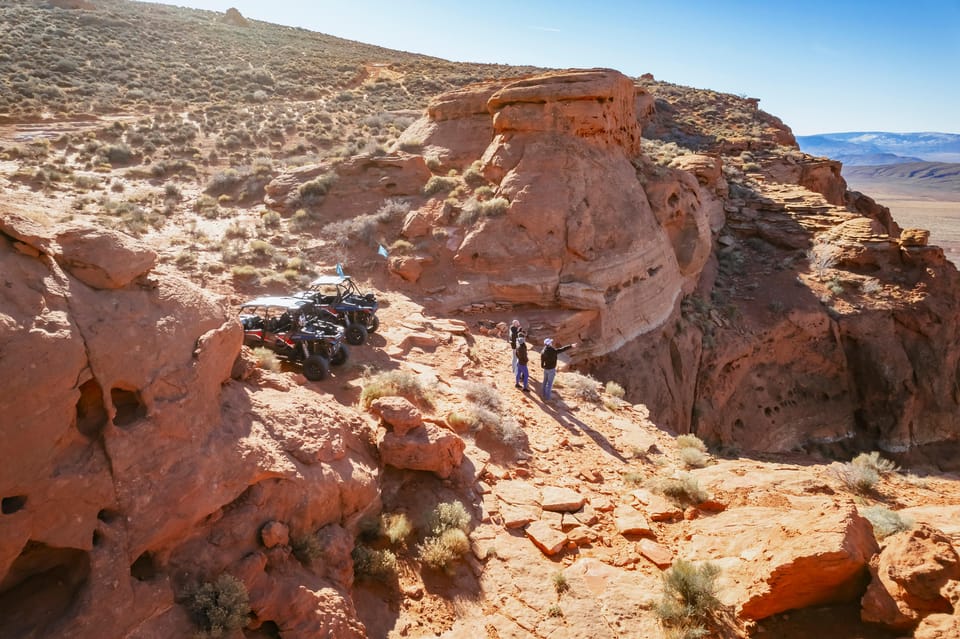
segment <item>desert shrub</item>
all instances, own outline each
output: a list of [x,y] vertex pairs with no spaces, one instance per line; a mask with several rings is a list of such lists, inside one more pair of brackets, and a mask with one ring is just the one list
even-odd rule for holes
[[880,476],[875,468],[865,465],[847,462],[837,470],[837,474],[842,483],[849,489],[857,493],[866,493],[872,490],[879,481]]
[[874,451],[869,453],[862,453],[855,457],[851,462],[852,465],[874,470],[878,475],[882,476],[898,471],[897,465],[892,461],[881,457],[878,451]]
[[562,387],[570,389],[573,396],[584,401],[599,402],[601,398],[599,390],[599,382],[590,376],[575,372],[567,372],[560,378]]
[[707,448],[703,441],[700,438],[693,434],[685,434],[677,436],[676,440],[677,446],[681,449],[689,448],[698,450],[702,452],[706,452]]
[[336,181],[337,177],[336,173],[326,173],[300,185],[298,193],[302,201],[313,202],[322,199]]
[[611,380],[606,383],[605,388],[605,392],[619,399],[623,399],[625,396],[625,389],[615,381]]
[[263,240],[256,239],[249,242],[247,248],[248,251],[257,258],[263,258],[270,257],[274,252],[273,246],[269,243]]
[[404,218],[410,209],[410,203],[402,199],[396,198],[392,198],[384,201],[375,214],[380,222],[388,222],[392,220]]
[[552,577],[552,582],[555,590],[558,595],[561,595],[570,589],[569,583],[564,572],[558,570]]
[[362,544],[357,544],[351,554],[354,564],[354,572],[356,576],[385,580],[396,575],[397,567],[397,560],[395,554],[389,549],[375,549]]
[[657,615],[666,629],[672,630],[672,635],[691,639],[708,635],[706,627],[721,607],[717,594],[716,580],[720,573],[720,567],[708,562],[698,565],[679,558],[662,576],[663,581],[661,598],[655,609]]
[[500,411],[502,408],[502,396],[494,386],[477,382],[467,382],[465,385],[465,397],[479,406],[492,411]]
[[695,477],[685,472],[681,472],[672,477],[655,479],[650,485],[651,489],[662,494],[678,505],[696,505],[709,499],[709,495],[699,484]]
[[481,163],[479,161],[475,161],[471,166],[466,169],[463,174],[463,179],[466,184],[471,187],[474,188],[480,187],[487,184],[487,180],[480,171],[481,167]]
[[409,518],[405,513],[389,513],[381,515],[380,521],[380,528],[391,544],[397,544],[405,540],[412,532],[413,528]]
[[213,582],[207,582],[187,592],[188,608],[193,615],[196,622],[209,637],[219,637],[231,631],[243,628],[248,622],[250,610],[248,592],[243,582],[232,575],[223,573]]
[[291,537],[290,541],[293,554],[303,565],[308,565],[320,558],[323,554],[323,546],[318,536],[313,533],[309,533],[302,535],[296,535]]
[[458,180],[454,177],[438,176],[431,176],[423,188],[424,194],[429,195],[440,193],[448,193],[454,189],[458,184]]
[[511,449],[521,449],[527,445],[527,439],[526,434],[516,421],[511,417],[502,415],[483,406],[472,404],[466,411],[456,414],[453,426],[457,423],[464,425],[470,430],[476,433],[481,433]]
[[459,529],[465,532],[469,530],[471,518],[464,505],[459,501],[453,501],[451,502],[444,502],[437,505],[430,514],[428,522],[428,526],[433,535],[438,535],[449,529]]
[[255,267],[248,265],[239,265],[232,267],[231,272],[232,277],[237,280],[243,282],[249,282],[255,280],[259,274],[259,272]]
[[432,568],[449,570],[454,562],[471,550],[469,540],[464,531],[458,528],[450,528],[437,535],[426,538],[419,548],[419,555],[422,562]]
[[913,520],[883,506],[878,505],[865,508],[860,512],[872,525],[876,539],[881,540],[891,535],[911,529],[914,524]]
[[135,158],[135,154],[131,148],[125,144],[112,144],[100,148],[99,152],[103,159],[105,161],[112,165],[120,165],[129,164]]
[[281,223],[281,215],[275,211],[269,211],[260,218],[265,228],[274,229],[278,228]]
[[709,457],[706,453],[699,449],[690,447],[686,447],[680,449],[680,459],[686,468],[701,468],[706,466],[709,462]]
[[230,168],[223,171],[219,171],[212,176],[205,189],[205,192],[214,196],[220,196],[234,189],[245,179],[236,169]]
[[622,476],[622,480],[626,485],[631,486],[637,486],[643,484],[645,480],[644,474],[639,472],[634,471],[625,472]]
[[388,248],[390,253],[407,254],[411,253],[415,250],[415,246],[410,242],[402,238],[394,241]]
[[256,360],[258,367],[264,369],[278,372],[281,367],[280,362],[275,352],[269,348],[261,347],[253,348],[253,354]]
[[323,234],[334,240],[341,246],[346,246],[353,242],[360,241],[366,244],[371,244],[375,241],[376,233],[382,220],[375,214],[363,214],[353,217],[340,220],[326,225],[323,229]]
[[402,371],[385,371],[372,376],[366,379],[361,392],[360,403],[365,408],[369,408],[371,403],[380,397],[401,396],[416,404],[428,407],[432,405],[431,393],[424,386],[416,376],[411,373]]

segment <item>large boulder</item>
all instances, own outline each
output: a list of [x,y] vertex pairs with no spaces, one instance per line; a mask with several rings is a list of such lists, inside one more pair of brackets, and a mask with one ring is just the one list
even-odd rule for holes
[[395,432],[386,432],[378,444],[383,463],[401,469],[430,471],[442,478],[448,478],[460,465],[465,447],[464,441],[456,434],[441,428],[431,423],[426,423],[421,427],[401,435]]
[[746,619],[762,619],[784,611],[823,604],[856,600],[862,592],[867,576],[867,564],[878,549],[870,523],[858,514],[855,507],[817,498],[790,498],[792,508],[745,507],[729,509],[712,517],[696,520],[690,523],[690,539],[681,550],[682,558],[694,561],[713,561],[722,568],[719,589],[721,602],[736,607],[739,616]]
[[884,549],[870,562],[871,582],[862,600],[862,616],[865,621],[882,624],[897,630],[911,630],[924,618],[935,613],[952,613],[953,607],[944,590],[948,583],[960,580],[960,557],[947,536],[934,528],[921,524],[912,530],[900,533],[887,539]]

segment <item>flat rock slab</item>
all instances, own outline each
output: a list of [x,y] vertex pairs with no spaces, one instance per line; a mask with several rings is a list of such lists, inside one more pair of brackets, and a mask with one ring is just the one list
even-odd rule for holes
[[534,544],[545,554],[549,556],[555,555],[562,549],[568,540],[565,534],[546,523],[539,521],[534,521],[525,530],[526,534]]
[[633,507],[629,505],[619,505],[614,510],[614,521],[617,531],[624,535],[652,535],[653,532],[644,514]]
[[629,494],[641,505],[644,512],[649,516],[651,520],[656,522],[677,520],[683,518],[683,510],[662,496],[656,494],[644,489],[636,489]]
[[639,541],[637,546],[640,554],[649,560],[659,568],[663,569],[672,565],[673,559],[672,552],[667,548],[656,542],[649,539],[643,539]]
[[540,513],[539,508],[533,505],[517,505],[502,501],[498,501],[498,509],[503,520],[503,525],[509,529],[519,528],[539,519]]
[[492,486],[493,491],[501,501],[511,504],[518,505],[530,505],[539,507],[541,500],[541,494],[539,489],[531,483],[519,480],[501,480]]
[[542,494],[541,505],[544,510],[556,512],[575,512],[581,509],[586,501],[585,497],[573,490],[568,488],[547,486],[543,489]]

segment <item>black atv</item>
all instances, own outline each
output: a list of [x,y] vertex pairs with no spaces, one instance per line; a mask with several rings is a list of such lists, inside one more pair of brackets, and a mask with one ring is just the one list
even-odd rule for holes
[[347,342],[353,345],[364,344],[369,334],[377,331],[380,323],[376,313],[379,306],[374,293],[362,293],[350,276],[333,275],[335,276],[321,276],[312,281],[308,290],[297,293],[296,297],[312,301],[323,318],[341,325],[345,328]]
[[330,365],[341,365],[348,360],[348,351],[343,342],[345,329],[319,317],[311,301],[303,298],[275,296],[258,298],[241,305],[240,320],[244,329],[244,344],[252,348],[263,347],[274,351],[279,357],[288,361],[301,363],[304,376],[311,381],[323,380],[328,374]]

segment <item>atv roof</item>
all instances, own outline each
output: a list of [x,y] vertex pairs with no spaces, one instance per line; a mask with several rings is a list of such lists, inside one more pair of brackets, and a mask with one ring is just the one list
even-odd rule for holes
[[310,283],[310,287],[333,285],[339,285],[351,280],[350,276],[330,275],[324,275],[316,278]]
[[241,305],[241,308],[252,307],[282,307],[290,309],[298,309],[311,303],[310,300],[289,296],[266,296],[249,301]]

